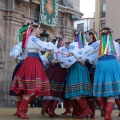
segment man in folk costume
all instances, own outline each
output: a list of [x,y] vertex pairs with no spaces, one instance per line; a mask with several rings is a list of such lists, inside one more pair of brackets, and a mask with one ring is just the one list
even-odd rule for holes
[[28,55],[19,69],[14,78],[12,84],[10,88],[10,91],[13,91],[14,93],[22,96],[22,99],[17,111],[17,116],[21,117],[22,119],[26,119],[30,118],[26,115],[27,108],[28,110],[28,105],[30,97],[33,95],[41,96],[45,96],[50,95],[50,86],[49,81],[45,73],[41,61],[40,63],[39,51],[44,51],[59,52],[57,48],[51,43],[44,42],[39,39],[40,35],[40,25],[34,22],[30,22],[32,23],[28,24],[28,29],[25,31],[26,37],[22,43],[22,47],[28,51]]
[[107,99],[106,104],[105,102],[104,106],[100,104],[103,108],[105,116],[105,120],[112,120],[111,114],[114,107],[115,99],[119,96],[120,92],[120,83],[119,85],[120,79],[120,67],[119,63],[117,59],[119,56],[119,44],[117,42],[113,41],[112,36],[112,30],[110,28],[106,27],[102,29],[101,32],[102,39],[100,40],[100,44],[98,44],[99,52],[100,50],[99,58],[97,63],[96,68],[94,79],[93,95],[96,97],[100,98],[103,97]]

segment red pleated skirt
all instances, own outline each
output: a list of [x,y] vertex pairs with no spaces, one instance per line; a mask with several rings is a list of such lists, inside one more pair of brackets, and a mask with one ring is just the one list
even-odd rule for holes
[[12,86],[10,87],[10,91],[13,91],[15,94],[20,95],[29,95],[34,94],[40,96],[46,96],[50,95],[50,84],[48,79],[44,71],[42,64],[41,64],[39,59],[35,57],[27,57],[24,61],[22,65],[19,69],[14,78],[13,83],[12,81]]

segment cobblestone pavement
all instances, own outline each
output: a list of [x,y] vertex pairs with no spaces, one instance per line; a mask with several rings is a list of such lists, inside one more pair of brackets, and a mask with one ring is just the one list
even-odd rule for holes
[[[40,114],[41,108],[29,108],[29,110],[27,114],[30,118],[30,120],[76,120],[74,119],[78,120],[75,118],[74,118],[70,115],[65,116],[61,116],[57,118],[49,118],[49,116],[47,115],[43,116]],[[15,116],[13,116],[13,112],[14,113],[16,109],[14,108],[0,108],[0,120],[21,120],[21,119]],[[118,110],[114,110],[112,115],[113,119],[114,120],[120,120],[120,118],[117,117],[119,111]],[[93,120],[104,120],[104,118],[102,118],[101,119],[99,110],[96,110],[96,118]],[[60,115],[63,111],[64,113],[64,109],[57,108],[55,112]],[[87,119],[85,120],[89,120],[91,119]]]

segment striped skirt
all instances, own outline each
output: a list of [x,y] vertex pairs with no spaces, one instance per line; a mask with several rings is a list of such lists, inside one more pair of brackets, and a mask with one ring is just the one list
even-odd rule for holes
[[19,69],[17,73],[14,78],[13,83],[12,81],[12,86],[10,87],[10,91],[12,91],[16,94],[25,95],[30,95],[34,94],[40,96],[45,96],[50,95],[50,86],[49,81],[45,73],[42,65],[39,58],[39,54],[35,53],[32,53],[28,54],[28,56],[24,61],[22,65]]
[[93,95],[96,97],[117,97],[120,93],[120,63],[116,60],[117,59],[113,56],[107,55],[109,56],[104,56],[100,58],[97,64],[95,73],[94,80]]
[[[12,79],[10,86],[11,88],[12,83],[17,72],[21,66],[23,62],[23,60],[21,60],[16,66],[13,72]],[[9,91],[9,95],[14,96],[19,96],[17,95],[13,92],[13,91]]]
[[72,67],[68,69],[68,75],[66,83],[66,90],[65,97],[68,98],[73,98],[83,96],[91,96],[92,94],[92,87],[90,81],[89,74],[88,70],[86,66],[82,66],[79,62],[76,62],[76,63],[72,65]]
[[[56,96],[58,100],[59,97],[60,99],[64,99],[65,97],[65,84],[66,80],[65,79],[67,74],[67,70],[66,69],[61,67],[59,63],[58,63],[54,65],[51,64],[46,71],[46,74],[50,82],[50,98],[52,98],[53,96],[54,100]],[[49,99],[48,96],[47,98]]]

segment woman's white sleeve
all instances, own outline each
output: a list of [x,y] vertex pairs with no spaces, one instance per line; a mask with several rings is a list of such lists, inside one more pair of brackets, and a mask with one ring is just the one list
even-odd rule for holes
[[98,54],[97,53],[93,53],[95,54],[88,55],[87,60],[88,60],[90,64],[94,64],[96,61],[98,57]]
[[113,41],[116,52],[116,57],[119,62],[120,60],[120,44],[117,42]]
[[10,52],[9,55],[12,59],[15,58],[17,58],[21,56],[22,54],[22,44],[20,43],[15,46],[13,48]]
[[76,61],[76,58],[73,56],[69,57],[65,57],[60,60],[61,67],[64,68],[68,68],[72,66]]
[[38,38],[34,38],[34,37],[30,40],[32,40],[34,45],[41,51],[46,51],[57,52],[58,50],[56,46],[50,42],[46,42],[42,41]]
[[[86,48],[84,48],[84,51],[82,57],[83,60],[85,61],[88,58],[88,56],[92,58],[90,58],[92,61],[94,61],[94,59],[96,59],[98,57],[99,47],[101,47],[99,46],[100,41],[98,41],[89,46],[87,46],[87,49]],[[93,60],[92,59],[93,59]]]
[[[93,55],[94,53],[98,52],[99,48],[99,43],[95,43],[95,44],[90,46],[89,44],[89,46],[85,46],[85,47],[80,49],[76,49],[73,51],[72,52],[75,57],[75,58],[80,59],[82,59],[84,62],[88,57],[89,55]],[[91,57],[92,57],[93,56],[91,56]]]

